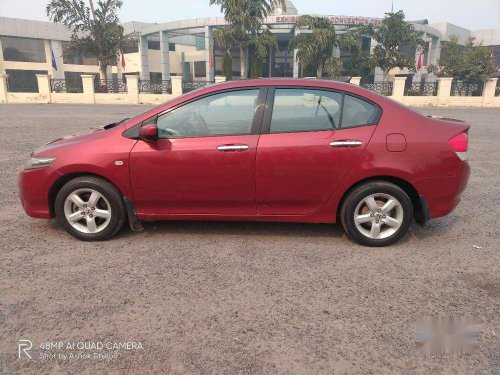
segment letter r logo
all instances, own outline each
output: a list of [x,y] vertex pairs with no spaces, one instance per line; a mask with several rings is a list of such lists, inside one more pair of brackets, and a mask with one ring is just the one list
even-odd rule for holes
[[23,352],[28,358],[32,359],[32,358],[28,351],[32,348],[32,343],[30,340],[26,340],[22,339],[20,341],[19,339],[18,350],[18,358],[21,358],[21,352]]

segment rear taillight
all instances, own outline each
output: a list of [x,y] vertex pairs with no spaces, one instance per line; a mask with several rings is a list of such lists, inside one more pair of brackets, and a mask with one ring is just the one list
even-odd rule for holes
[[466,133],[461,133],[448,140],[448,143],[452,148],[455,152],[458,157],[463,161],[467,160],[468,154],[467,156],[468,146],[468,137]]

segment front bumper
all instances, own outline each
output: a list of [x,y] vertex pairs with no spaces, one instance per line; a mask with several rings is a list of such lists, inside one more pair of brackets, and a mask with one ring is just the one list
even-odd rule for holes
[[61,175],[57,172],[55,172],[49,167],[44,168],[29,170],[24,170],[19,173],[18,180],[18,186],[20,199],[24,210],[29,216],[37,218],[50,218],[49,197],[50,188]]
[[460,201],[461,193],[466,189],[470,174],[470,167],[467,161],[462,163],[461,170],[456,174],[451,176],[422,178],[417,180],[412,183],[419,195],[424,197],[428,207],[429,218],[435,218],[445,216],[453,211]]

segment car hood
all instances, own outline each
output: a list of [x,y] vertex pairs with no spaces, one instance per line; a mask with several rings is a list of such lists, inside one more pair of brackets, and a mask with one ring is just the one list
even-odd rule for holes
[[98,139],[101,139],[110,136],[114,130],[121,128],[123,130],[123,125],[120,125],[107,130],[103,129],[92,129],[92,132],[90,133],[79,135],[67,135],[60,138],[54,140],[34,150],[33,156],[51,156],[50,153],[60,149],[74,146],[74,145],[86,142],[90,143]]

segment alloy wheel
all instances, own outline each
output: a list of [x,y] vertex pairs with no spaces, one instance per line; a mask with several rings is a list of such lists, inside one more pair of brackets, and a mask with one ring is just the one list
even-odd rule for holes
[[368,195],[358,204],[354,212],[354,222],[357,229],[361,234],[371,239],[384,239],[396,233],[403,223],[404,213],[402,204],[394,197],[388,194],[382,193]]
[[102,231],[109,225],[111,218],[111,207],[107,199],[101,193],[96,190],[88,188],[78,189],[70,193],[67,197],[64,204],[64,210],[65,218],[71,226],[80,232],[85,233],[97,233]]

